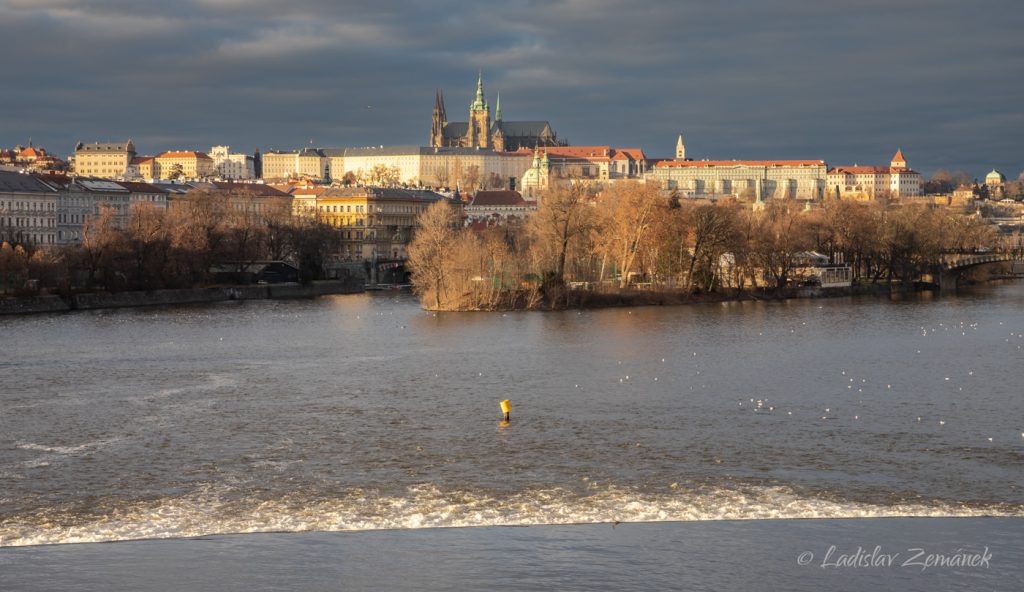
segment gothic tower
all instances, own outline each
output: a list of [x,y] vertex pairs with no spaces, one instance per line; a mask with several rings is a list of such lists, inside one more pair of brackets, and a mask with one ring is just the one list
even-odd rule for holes
[[676,151],[676,160],[685,160],[685,146],[683,142],[682,134],[680,133],[677,140]]
[[436,90],[435,103],[433,110],[430,143],[430,147],[440,147],[444,146],[444,141],[443,132],[447,122],[443,98],[440,88]]
[[478,77],[478,81],[475,98],[470,107],[467,135],[467,146],[473,148],[491,148],[491,124],[489,106],[485,100],[481,72]]

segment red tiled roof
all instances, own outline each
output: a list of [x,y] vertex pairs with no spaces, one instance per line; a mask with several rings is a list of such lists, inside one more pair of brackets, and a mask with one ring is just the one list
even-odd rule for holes
[[876,166],[839,166],[829,171],[830,174],[852,174],[856,175],[871,174],[890,174],[890,167]]
[[304,187],[293,187],[286,189],[284,189],[279,186],[273,186],[277,189],[294,195],[311,196],[318,196],[323,194],[329,190],[329,187],[324,186]]
[[902,153],[902,149],[898,149],[895,155],[893,156],[892,161],[900,161],[905,162],[905,159]]
[[526,206],[527,204],[518,192],[509,190],[497,191],[478,191],[469,205],[474,206],[491,207],[496,206]]
[[142,164],[150,162],[154,160],[154,157],[148,156],[142,156],[140,157],[134,157],[131,162],[131,164]]
[[829,170],[827,174],[843,174],[864,175],[868,174],[879,175],[885,175],[898,173],[903,174],[916,174],[916,171],[906,168],[892,168],[885,166],[840,166]]
[[601,145],[582,145],[566,146],[551,146],[541,149],[541,154],[547,153],[548,157],[570,157],[586,159],[587,158],[607,158],[611,156],[611,146]]
[[785,166],[822,166],[825,164],[823,160],[684,160],[664,160],[656,163],[655,166],[659,168],[677,168],[694,167],[701,168],[747,166],[780,167]]
[[614,158],[618,159],[624,157],[637,161],[646,160],[646,156],[640,148],[619,148],[615,150],[616,154]]

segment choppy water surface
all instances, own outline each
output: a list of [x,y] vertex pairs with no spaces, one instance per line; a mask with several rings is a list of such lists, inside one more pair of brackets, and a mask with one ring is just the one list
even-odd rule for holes
[[[844,299],[542,313],[433,315],[407,296],[357,295],[302,301],[227,303],[206,307],[130,310],[0,319],[0,546],[239,532],[411,528],[434,526],[808,517],[1024,515],[1024,284],[1010,283],[955,297],[901,302]],[[512,425],[501,427],[498,400],[513,401]]]

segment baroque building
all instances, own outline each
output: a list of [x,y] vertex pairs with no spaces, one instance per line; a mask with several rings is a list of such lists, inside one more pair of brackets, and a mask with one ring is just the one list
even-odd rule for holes
[[686,156],[686,148],[681,133],[676,140],[676,159],[656,161],[646,172],[645,180],[659,184],[665,191],[674,193],[685,198],[714,198],[733,197],[757,202],[773,198],[788,198],[809,201],[822,199],[825,189],[827,166],[823,160],[695,160]]
[[470,105],[468,121],[456,122],[448,122],[442,92],[438,90],[435,96],[430,137],[430,147],[458,147],[488,149],[511,152],[526,149],[532,150],[538,147],[566,145],[565,141],[561,143],[547,121],[503,121],[500,103],[500,94],[497,96],[493,121],[489,104],[485,97],[481,73],[479,77],[475,96]]
[[75,147],[74,161],[73,166],[75,175],[92,176],[103,178],[117,178],[124,177],[128,171],[129,166],[136,155],[135,148],[130,138],[126,143],[96,143],[86,144],[82,142],[78,142]]
[[828,196],[846,199],[867,200],[886,198],[916,197],[921,195],[922,175],[908,167],[907,163],[900,148],[892,158],[889,166],[839,166],[827,171]]

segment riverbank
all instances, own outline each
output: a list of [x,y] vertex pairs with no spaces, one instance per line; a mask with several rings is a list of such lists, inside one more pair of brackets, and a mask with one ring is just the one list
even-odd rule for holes
[[[839,288],[804,287],[781,290],[728,290],[716,292],[694,293],[679,291],[635,290],[624,290],[613,292],[600,292],[573,290],[568,293],[567,308],[591,308],[678,305],[709,303],[750,301],[775,301],[795,299],[841,297],[869,295],[873,296],[888,295],[899,291],[888,285],[878,284],[870,284]],[[913,286],[910,292],[926,291],[934,289],[927,285]]]
[[143,291],[78,293],[68,296],[48,295],[31,298],[16,298],[0,299],[0,315],[11,315],[62,312],[69,311],[222,302],[232,300],[249,300],[311,298],[324,295],[360,293],[364,290],[363,284],[352,279],[317,281],[309,284],[287,283],[240,286],[218,286],[202,288]]
[[[879,284],[860,284],[847,287],[826,288],[811,286],[781,290],[773,289],[738,290],[734,289],[694,293],[681,290],[635,289],[596,290],[568,289],[560,294],[543,295],[533,291],[523,291],[508,293],[481,306],[468,306],[436,309],[426,305],[421,297],[421,305],[428,311],[464,312],[558,311],[562,310],[649,306],[674,306],[712,303],[758,301],[780,301],[796,299],[827,298],[859,296],[895,296],[909,293],[939,291],[939,287],[928,283],[917,283],[905,289],[899,285]],[[463,301],[474,302],[473,298],[467,298]]]
[[[187,589],[252,590],[286,589],[336,590],[340,581],[347,590],[418,590],[431,591],[505,589],[526,590],[722,589],[729,590],[769,589],[803,591],[834,589],[858,591],[885,589],[928,592],[969,589],[1012,590],[1024,581],[1022,518],[894,519],[784,520],[634,523],[551,526],[394,530],[336,533],[254,534],[103,544],[63,545],[0,549],[0,588],[30,592],[73,589],[82,591]],[[854,557],[859,546],[868,559],[878,546],[877,554],[897,555],[891,564],[842,564],[840,556]],[[981,558],[973,565],[924,566],[927,559],[957,554]]]

